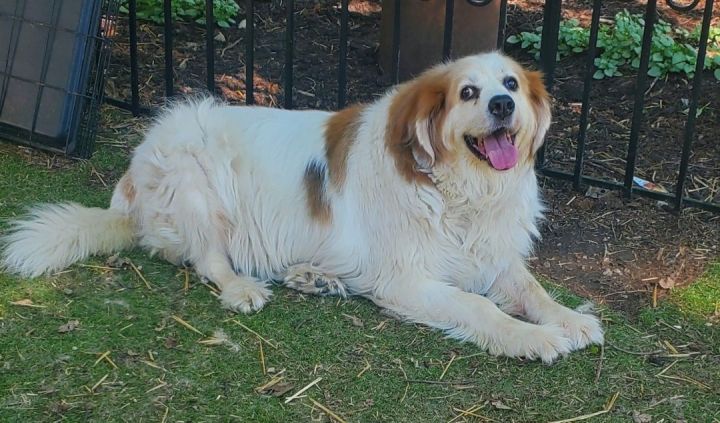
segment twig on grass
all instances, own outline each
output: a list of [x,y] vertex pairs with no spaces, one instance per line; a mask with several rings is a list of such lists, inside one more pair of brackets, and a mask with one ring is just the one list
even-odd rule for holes
[[108,350],[100,355],[93,365],[93,367],[97,365],[100,361],[105,360],[114,368],[117,369],[118,367],[112,360],[110,357],[110,350]]
[[273,348],[277,349],[277,346],[268,340],[252,329],[240,322],[234,319],[229,319],[225,322],[230,321],[236,324],[247,331],[254,335],[267,344]]
[[620,392],[618,391],[613,395],[605,406],[602,410],[596,412],[575,417],[567,419],[553,421],[549,423],[567,423],[585,420],[607,413],[612,410],[616,401],[619,396]]
[[153,289],[150,284],[140,271],[138,267],[131,261],[128,261],[129,264],[134,271],[140,278],[144,283],[148,289],[152,291]]
[[308,396],[308,398],[313,404],[319,408],[329,416],[333,419],[339,423],[347,423],[347,422],[328,408],[323,405],[312,398]]
[[600,346],[600,355],[596,371],[594,382],[597,385],[599,381],[603,365],[604,355],[604,346],[602,343]]
[[371,366],[369,362],[365,359],[366,364],[364,368],[356,375],[356,378],[360,378],[364,373],[370,369],[371,369]]
[[457,407],[452,407],[453,411],[460,413],[452,419],[447,422],[452,423],[462,417],[470,416],[474,417],[488,421],[496,421],[488,417],[476,413],[481,409],[484,408],[488,401],[482,402],[484,403],[474,405],[464,410],[456,408]]
[[263,341],[260,339],[258,339],[259,349],[259,355],[263,376],[267,373],[266,369],[264,352],[263,349]]
[[177,316],[173,315],[172,314],[171,318],[186,328],[202,336],[206,336],[203,333],[181,318]]
[[322,377],[319,377],[304,387],[302,388],[294,394],[287,398],[284,402],[286,404],[297,398],[303,393],[310,388],[315,385],[322,380]]
[[90,388],[90,392],[93,393],[106,379],[109,375],[110,374],[105,374],[103,377]]
[[453,363],[457,356],[453,353],[449,361],[445,367],[444,368],[438,380],[441,381],[445,375],[451,364]]
[[641,352],[643,351],[638,352],[627,350],[617,346],[611,343],[606,341],[608,345],[617,350],[628,354],[634,355],[638,355],[642,356],[647,355],[656,355],[665,352],[662,350],[656,350],[645,352]]

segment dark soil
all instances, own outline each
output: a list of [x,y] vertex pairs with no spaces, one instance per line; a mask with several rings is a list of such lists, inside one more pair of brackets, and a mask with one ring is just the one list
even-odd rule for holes
[[[581,294],[633,314],[641,302],[649,302],[655,289],[661,297],[666,288],[691,282],[719,253],[720,217],[689,209],[678,217],[656,202],[643,199],[623,200],[619,193],[595,190],[574,192],[568,183],[543,178],[544,192],[548,205],[547,220],[543,227],[543,238],[531,263],[535,270]],[[339,39],[339,1],[296,1],[295,57],[293,98],[296,108],[337,108],[337,51]],[[674,192],[691,88],[689,81],[675,75],[663,80],[648,79],[644,121],[640,134],[636,175]],[[636,85],[634,72],[627,72],[627,76],[593,82],[584,171],[587,175],[622,182]],[[380,0],[350,1],[350,38],[348,52],[348,102],[368,101],[384,92],[391,84],[377,64],[380,12]],[[586,57],[581,54],[558,62],[552,94],[554,98],[554,123],[547,140],[546,155],[549,168],[571,171],[574,161]],[[720,127],[720,83],[707,73],[704,79],[700,104],[704,111],[699,115],[685,194],[695,199],[720,202],[720,143],[716,142]],[[286,12],[283,1],[255,2],[255,103],[276,106],[283,103],[284,34]],[[205,29],[192,24],[177,23],[175,27],[174,72],[176,92],[191,94],[205,91]],[[215,79],[218,94],[232,102],[245,102],[245,29],[216,30]],[[144,23],[140,25],[140,92],[143,105],[161,105],[164,100],[162,27]],[[126,24],[121,23],[108,80],[108,95],[124,99],[130,98]],[[542,0],[509,0],[508,35],[531,30],[542,24]],[[702,4],[695,12],[678,13],[671,10],[661,1],[658,7],[662,19],[691,29],[700,21]],[[589,22],[591,12],[590,1],[563,2],[564,16]],[[642,14],[645,2],[605,1],[602,18],[609,19],[624,8]],[[532,57],[515,47],[507,52],[529,66],[538,67]],[[720,19],[720,6],[716,6],[715,19]]]

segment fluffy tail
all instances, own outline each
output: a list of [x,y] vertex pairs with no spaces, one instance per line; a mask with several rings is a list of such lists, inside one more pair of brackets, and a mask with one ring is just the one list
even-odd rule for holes
[[11,222],[9,232],[0,239],[0,266],[10,272],[27,277],[33,277],[60,270],[93,254],[108,253],[132,246],[134,233],[132,220],[128,215],[120,211],[112,209],[89,208],[73,203],[42,205],[33,209],[27,217]]

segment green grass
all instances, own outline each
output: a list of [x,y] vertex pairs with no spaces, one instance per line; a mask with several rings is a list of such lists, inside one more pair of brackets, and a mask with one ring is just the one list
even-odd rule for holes
[[[544,422],[600,411],[615,393],[620,393],[612,410],[593,421],[631,422],[634,410],[652,416],[653,421],[711,422],[720,420],[720,330],[706,318],[714,312],[720,278],[720,266],[716,266],[696,285],[676,293],[657,310],[644,310],[635,323],[610,310],[602,310],[608,341],[603,351],[596,347],[573,354],[551,366],[486,355],[473,346],[449,340],[436,331],[390,319],[365,300],[303,297],[283,288],[275,288],[273,299],[261,313],[240,317],[221,309],[209,289],[191,275],[189,291],[183,291],[184,274],[174,267],[137,250],[126,253],[152,285],[150,290],[131,269],[109,270],[78,265],[55,276],[26,281],[0,273],[0,421],[218,421],[269,422],[328,421],[309,396],[350,422],[440,422],[452,420],[460,409],[481,406],[474,413],[499,422]],[[90,205],[106,205],[111,194],[94,173],[103,174],[109,185],[120,176],[127,162],[126,150],[103,143],[93,159],[50,171],[38,160],[29,161],[18,148],[0,145],[0,218],[12,217],[34,202],[71,200]],[[262,372],[259,339],[231,319],[256,331],[274,345],[262,344],[266,370],[284,371],[285,381],[294,385],[286,397],[317,378],[323,379],[295,401],[285,405],[284,399],[254,392],[273,376]],[[197,342],[222,329],[230,342],[213,346]],[[74,319],[81,323],[74,331],[59,334],[58,327]],[[105,114],[105,128],[130,118]],[[563,302],[576,305],[579,299],[560,289]],[[178,323],[173,316],[183,319],[203,334],[199,335]],[[103,133],[103,138],[127,139],[126,129],[117,134]],[[40,308],[10,304],[27,298]],[[666,341],[682,354],[669,358]],[[106,360],[96,361],[106,350],[117,369]],[[102,266],[105,258],[97,258],[84,264]],[[364,326],[356,326],[347,316],[359,317]],[[468,415],[467,420],[484,421]]]

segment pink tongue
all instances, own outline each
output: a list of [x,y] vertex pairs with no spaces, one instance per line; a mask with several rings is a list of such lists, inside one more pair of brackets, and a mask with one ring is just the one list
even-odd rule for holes
[[506,132],[495,134],[493,134],[487,137],[484,141],[485,152],[492,167],[499,170],[504,170],[512,168],[517,163],[518,155],[518,150],[512,143],[510,138]]

